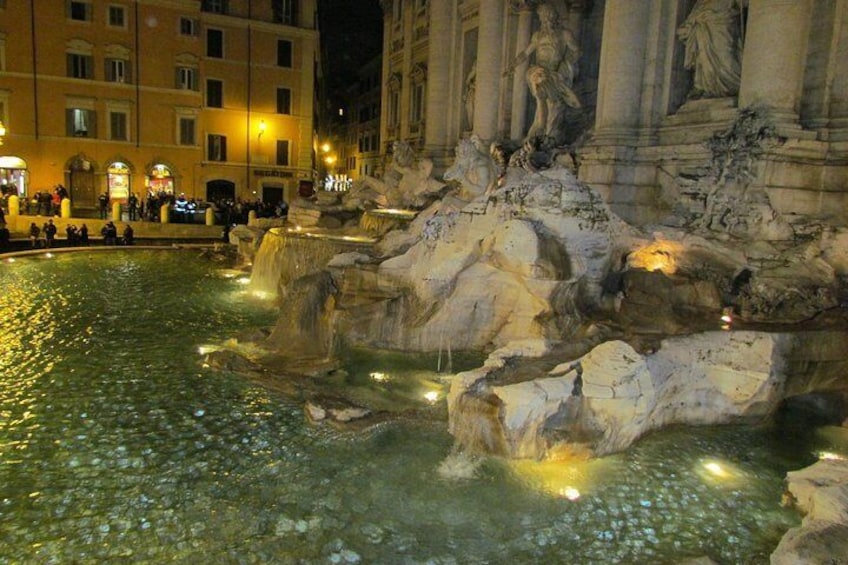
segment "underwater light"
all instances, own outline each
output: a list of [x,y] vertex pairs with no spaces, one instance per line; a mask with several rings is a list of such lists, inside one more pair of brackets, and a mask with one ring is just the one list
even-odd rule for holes
[[822,451],[818,453],[819,460],[844,460],[844,457],[836,453],[826,451]]
[[389,380],[390,379],[389,375],[386,374],[381,372],[373,372],[369,375],[372,380],[379,382],[385,382]]
[[253,296],[262,300],[266,300],[271,298],[272,296],[271,294],[265,291],[257,290],[256,290],[251,293]]
[[55,256],[51,253],[49,252],[44,255],[46,259],[47,258],[52,258]]
[[235,281],[241,284],[249,284],[250,282],[250,278],[248,277],[242,277],[238,279]]
[[7,258],[6,261],[8,263],[14,263],[15,261],[15,259],[13,258]]
[[727,471],[719,464],[716,462],[711,461],[704,463],[704,468],[708,471],[714,475],[718,477],[727,477],[728,475]]
[[425,392],[424,397],[427,401],[431,403],[435,403],[438,400],[439,396],[438,392],[434,391],[430,391],[426,393]]
[[220,350],[220,348],[216,346],[212,345],[202,345],[198,346],[198,353],[201,355],[206,355],[212,352]]
[[569,500],[574,501],[580,498],[580,494],[579,490],[570,486],[560,490],[560,495],[564,497]]

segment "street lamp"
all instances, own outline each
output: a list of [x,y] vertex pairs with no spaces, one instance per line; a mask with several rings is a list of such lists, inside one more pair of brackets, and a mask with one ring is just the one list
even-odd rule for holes
[[264,134],[267,128],[267,126],[264,120],[260,120],[258,127],[259,132],[258,133],[258,138],[260,141],[263,134]]

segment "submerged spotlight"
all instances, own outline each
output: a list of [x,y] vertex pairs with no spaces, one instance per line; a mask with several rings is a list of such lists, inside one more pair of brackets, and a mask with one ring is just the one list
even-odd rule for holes
[[373,372],[369,375],[372,380],[373,380],[377,382],[385,382],[389,380],[389,375],[386,374],[381,372]]
[[727,472],[719,463],[712,461],[704,463],[704,468],[712,474],[718,477],[724,477],[729,476]]
[[430,404],[434,403],[438,400],[439,396],[438,392],[434,391],[430,391],[426,393],[425,392],[424,397]]
[[245,285],[250,283],[250,278],[248,277],[242,277],[238,279],[235,281],[241,284],[245,284]]
[[574,501],[580,498],[580,494],[579,490],[573,487],[569,486],[561,490],[560,493],[562,496],[569,500]]

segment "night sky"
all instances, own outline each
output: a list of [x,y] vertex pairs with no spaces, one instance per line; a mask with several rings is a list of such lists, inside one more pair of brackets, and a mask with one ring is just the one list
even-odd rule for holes
[[383,15],[378,0],[319,0],[319,12],[324,74],[327,86],[327,92],[330,97],[355,79],[357,70],[365,63],[381,52]]

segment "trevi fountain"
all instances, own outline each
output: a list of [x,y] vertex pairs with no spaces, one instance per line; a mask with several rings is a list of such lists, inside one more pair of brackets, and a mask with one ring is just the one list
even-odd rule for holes
[[[126,397],[136,373],[124,368],[117,383],[86,375],[85,361],[25,347],[46,337],[47,315],[7,349],[29,367],[27,390],[5,388],[6,450],[17,453],[18,475],[7,470],[0,517],[9,545],[0,562],[78,562],[113,559],[301,563],[848,563],[848,233],[845,210],[848,153],[845,49],[848,7],[842,0],[607,2],[511,2],[530,31],[494,75],[479,58],[473,63],[474,97],[441,101],[461,110],[465,127],[450,157],[396,139],[380,175],[359,179],[347,193],[320,193],[291,203],[287,221],[255,220],[230,231],[239,256],[231,267],[193,256],[160,261],[158,277],[204,277],[207,287],[177,281],[194,303],[184,308],[138,282],[143,254],[122,252],[119,260],[89,256],[93,289],[102,268],[125,281],[130,302],[161,301],[166,316],[125,342],[105,328],[120,321],[112,312],[88,320],[84,305],[67,323],[81,328],[80,337],[65,337],[61,325],[48,332],[59,348],[76,341],[148,374],[146,398]],[[507,100],[506,80],[525,88],[523,136],[491,135],[485,117],[509,113],[486,108],[485,90],[495,83]],[[62,273],[81,268],[70,259],[54,262],[45,275],[7,269],[2,276],[58,284],[60,299],[76,305],[76,294],[61,286]],[[580,46],[592,35],[566,33],[566,15],[582,10],[584,24],[604,36],[601,48]],[[100,485],[83,495],[60,495],[56,485],[83,477]],[[7,311],[38,312],[33,296],[7,297]],[[27,454],[49,452],[41,430],[51,430],[59,468]],[[146,359],[132,345],[152,338],[163,353]],[[86,401],[90,387],[115,397],[112,407]],[[54,522],[35,534],[26,526],[46,511]],[[591,81],[579,71],[593,55],[601,67]],[[432,0],[431,34],[438,33],[439,6],[452,3]],[[495,2],[481,0],[479,54],[484,44],[484,11]],[[666,109],[678,91],[675,109],[658,111],[663,83]],[[201,343],[173,338],[187,328]],[[45,416],[34,398],[50,393]],[[669,51],[645,54],[653,39]],[[30,487],[23,474],[44,476]],[[101,361],[96,374],[116,370]],[[139,433],[142,418],[152,431]]]

